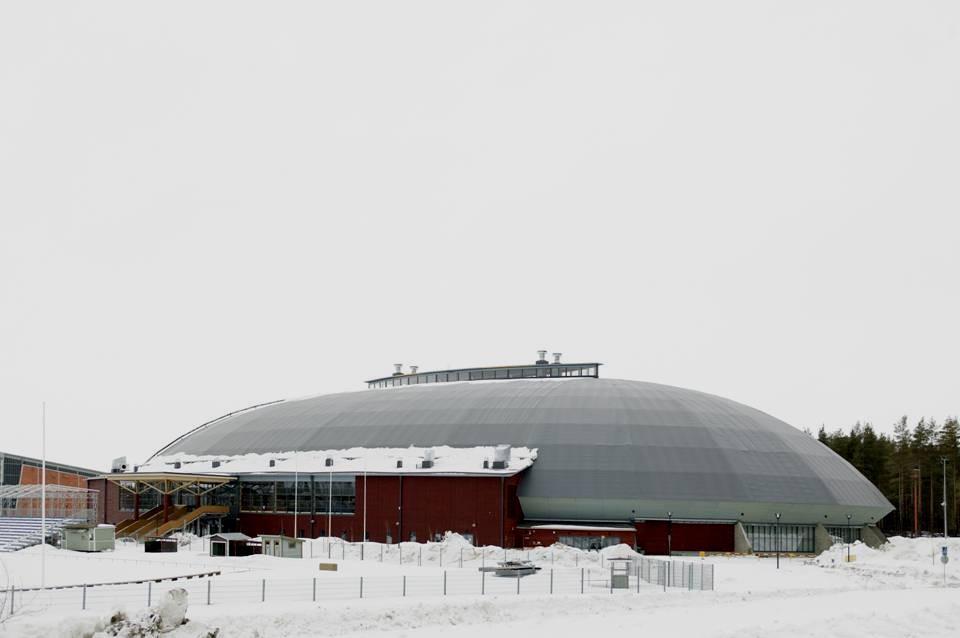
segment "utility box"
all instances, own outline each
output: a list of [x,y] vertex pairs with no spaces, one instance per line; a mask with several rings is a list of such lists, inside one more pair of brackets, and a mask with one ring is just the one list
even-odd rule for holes
[[627,558],[611,558],[607,560],[610,566],[611,589],[629,589],[629,584],[630,570],[632,563],[631,559]]
[[262,554],[270,556],[296,558],[303,558],[303,540],[282,535],[261,535],[262,545]]
[[83,524],[66,524],[63,529],[63,548],[69,550],[91,552],[97,552],[115,549],[115,526],[109,525]]
[[153,537],[151,538],[147,538],[144,543],[144,549],[145,553],[157,553],[178,552],[178,543],[176,539],[172,538]]

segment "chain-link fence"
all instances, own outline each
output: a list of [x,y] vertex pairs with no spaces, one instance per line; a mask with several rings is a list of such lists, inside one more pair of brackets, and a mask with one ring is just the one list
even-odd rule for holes
[[272,578],[220,577],[113,585],[79,586],[41,591],[34,589],[19,590],[12,588],[4,593],[5,613],[9,615],[25,608],[50,607],[109,611],[121,606],[139,608],[154,603],[163,592],[180,586],[188,591],[192,605],[241,604],[275,602],[320,602],[334,600],[417,596],[430,597],[469,595],[496,595],[625,594],[670,587],[698,590],[713,589],[713,565],[700,562],[672,561],[640,557],[606,568],[542,568],[534,575],[497,576],[490,572],[470,569],[427,570],[405,575],[352,576],[333,574],[310,578]]

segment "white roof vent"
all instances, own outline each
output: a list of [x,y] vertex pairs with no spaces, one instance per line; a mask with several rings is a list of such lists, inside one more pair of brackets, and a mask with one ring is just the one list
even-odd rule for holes
[[511,450],[510,445],[497,445],[494,450],[494,457],[492,465],[492,469],[506,469],[509,465]]
[[433,448],[428,448],[424,450],[424,455],[423,460],[421,464],[421,468],[432,468],[434,465],[435,452]]

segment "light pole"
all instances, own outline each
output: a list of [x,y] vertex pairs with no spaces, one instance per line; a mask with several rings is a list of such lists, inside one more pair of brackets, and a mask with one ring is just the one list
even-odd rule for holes
[[781,512],[775,513],[776,521],[776,568],[779,569],[780,547],[780,524]]
[[851,535],[851,514],[846,514],[847,522],[847,532],[846,536],[847,546],[847,562],[850,563],[850,545],[852,540]]
[[941,461],[943,468],[943,499],[942,503],[944,524],[944,539],[948,537],[947,500],[946,466],[948,459],[945,457],[941,457]]
[[672,512],[668,512],[668,528],[667,532],[668,550],[668,557],[672,555]]

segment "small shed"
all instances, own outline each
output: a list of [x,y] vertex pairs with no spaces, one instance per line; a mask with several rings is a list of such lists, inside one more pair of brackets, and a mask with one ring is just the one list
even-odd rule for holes
[[280,557],[303,558],[303,540],[282,535],[261,535],[262,545],[262,553],[266,555]]
[[178,552],[178,542],[175,538],[157,537],[147,537],[144,542],[144,549],[145,553],[157,553]]
[[247,556],[261,553],[261,546],[250,537],[241,533],[221,533],[210,536],[209,541],[210,545],[209,554],[212,557]]
[[103,525],[80,523],[74,523],[63,526],[63,545],[64,549],[79,551],[95,552],[115,549],[115,526],[103,524]]

